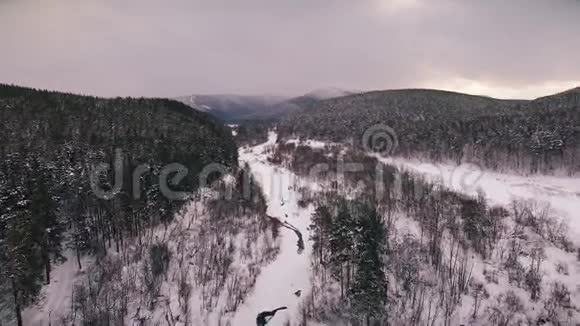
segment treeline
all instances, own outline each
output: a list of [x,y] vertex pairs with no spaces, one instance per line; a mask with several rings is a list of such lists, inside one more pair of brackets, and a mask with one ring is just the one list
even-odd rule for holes
[[268,137],[268,130],[273,126],[273,122],[269,121],[255,120],[246,120],[244,121],[240,121],[234,129],[235,131],[235,140],[238,146],[253,146],[262,143],[266,142]]
[[392,155],[414,158],[418,157],[438,161],[466,162],[477,163],[494,170],[515,171],[521,173],[564,173],[571,174],[580,172],[580,89],[573,90],[532,101],[508,101],[448,92],[425,90],[411,90],[372,92],[319,102],[314,108],[294,112],[280,122],[279,131],[282,139],[297,137],[351,142],[357,145],[369,146],[361,143],[364,134],[371,126],[379,124],[390,126],[395,132],[396,141],[398,145]]
[[[206,165],[216,162],[230,168],[237,165],[237,151],[229,130],[206,115],[177,102],[163,99],[106,99],[30,89],[0,84],[0,155],[3,159],[0,163],[0,288],[10,289],[0,299],[4,305],[13,306],[13,317],[22,326],[21,310],[34,301],[43,282],[50,282],[51,264],[61,262],[67,249],[76,253],[78,265],[81,269],[80,255],[93,254],[102,258],[110,247],[119,250],[128,236],[140,238],[145,228],[170,220],[183,201],[167,199],[160,187],[159,176],[164,166],[177,162],[187,168],[188,173],[178,185],[171,185],[171,191],[194,191],[198,186],[199,174]],[[104,163],[111,168],[96,175],[93,171]]]

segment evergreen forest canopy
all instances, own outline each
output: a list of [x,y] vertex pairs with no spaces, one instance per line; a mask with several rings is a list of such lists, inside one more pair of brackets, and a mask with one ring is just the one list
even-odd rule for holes
[[[107,99],[31,89],[8,85],[0,85],[0,197],[0,307],[10,305],[21,325],[20,309],[35,301],[43,282],[50,282],[51,263],[63,262],[66,249],[76,253],[79,268],[81,264],[80,255],[87,254],[104,255],[107,248],[123,245],[124,238],[138,236],[146,227],[169,221],[182,202],[168,199],[162,195],[158,180],[160,170],[168,164],[179,163],[188,168],[188,174],[173,190],[194,191],[198,186],[200,171],[209,164],[216,163],[232,169],[237,166],[237,150],[229,129],[208,115],[176,101],[163,99],[125,98]],[[99,198],[92,192],[89,177],[92,168],[104,163],[114,166],[117,150],[123,152],[121,192],[109,200]],[[146,164],[151,168],[140,176],[139,189],[133,189],[132,177],[135,167]],[[100,174],[100,185],[105,189],[113,189],[113,174]]]
[[363,135],[366,130],[376,124],[388,125],[397,133],[398,149],[392,154],[412,158],[424,158],[435,161],[445,161],[478,163],[489,169],[522,173],[561,173],[574,174],[580,171],[580,87],[531,101],[515,100],[502,100],[451,92],[419,89],[377,91],[336,98],[318,102],[311,108],[292,112],[280,122],[279,131],[282,138],[297,137],[338,141],[354,140],[360,144]]

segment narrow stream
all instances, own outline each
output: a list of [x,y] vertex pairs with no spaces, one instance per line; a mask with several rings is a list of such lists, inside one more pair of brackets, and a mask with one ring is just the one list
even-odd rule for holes
[[286,221],[282,222],[279,218],[278,218],[270,216],[267,217],[279,226],[283,227],[292,231],[296,234],[297,238],[297,248],[298,248],[297,252],[298,254],[302,254],[305,248],[305,246],[302,234],[299,229],[290,223]]

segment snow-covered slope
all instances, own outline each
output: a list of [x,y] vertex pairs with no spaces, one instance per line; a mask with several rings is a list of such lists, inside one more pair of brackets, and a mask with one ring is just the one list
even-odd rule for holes
[[[55,325],[63,315],[70,308],[74,285],[77,280],[83,277],[83,271],[79,272],[77,261],[73,251],[67,251],[66,256],[66,262],[55,267],[51,276],[51,282],[42,289],[39,300],[36,304],[25,309],[22,314],[24,325],[35,326],[48,325],[50,321]],[[85,267],[92,264],[92,259],[87,257],[81,258],[81,265]]]
[[186,96],[178,98],[177,100],[178,100],[185,104],[204,112],[208,112],[212,110],[210,106],[196,102],[199,101],[195,95],[189,95],[191,96]]

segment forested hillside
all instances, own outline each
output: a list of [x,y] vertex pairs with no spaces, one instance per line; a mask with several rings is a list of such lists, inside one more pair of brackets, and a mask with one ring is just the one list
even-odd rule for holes
[[[66,249],[76,253],[80,269],[80,257],[85,254],[104,255],[108,248],[119,248],[127,238],[138,237],[147,227],[170,221],[184,201],[167,199],[162,193],[158,180],[164,166],[176,162],[186,167],[188,172],[184,179],[170,188],[175,191],[193,191],[198,187],[200,171],[208,164],[215,163],[232,168],[237,165],[237,151],[229,129],[216,122],[213,118],[176,101],[161,99],[126,98],[106,99],[30,89],[6,85],[0,85],[0,192],[0,309],[9,307],[21,324],[20,310],[34,301],[43,283],[50,282],[51,264],[62,262]],[[96,182],[90,182],[94,169],[104,163],[116,168],[114,173],[108,170],[96,175]],[[94,191],[95,183],[103,194]]]
[[437,161],[469,162],[480,164],[487,168],[499,170],[513,170],[522,173],[542,173],[565,172],[570,174],[580,171],[580,88],[531,101],[503,100],[457,93],[431,90],[409,90],[377,91],[318,102],[313,108],[292,113],[280,123],[281,136],[287,138],[297,136],[311,139],[315,138],[336,141],[351,140],[359,144],[365,131],[375,124],[389,125],[395,131],[398,145],[393,155],[424,158]]

